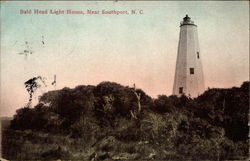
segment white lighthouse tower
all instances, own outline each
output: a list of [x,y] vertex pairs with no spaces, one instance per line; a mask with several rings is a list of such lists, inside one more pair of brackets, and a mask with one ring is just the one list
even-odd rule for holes
[[198,39],[197,28],[197,27],[188,15],[185,15],[187,16],[183,18],[183,20],[180,24],[180,31],[178,49],[178,53],[177,57],[175,74],[173,90],[173,95],[175,95],[179,96],[183,94],[184,94],[191,97],[196,97],[204,92],[204,80],[201,60],[201,56]]

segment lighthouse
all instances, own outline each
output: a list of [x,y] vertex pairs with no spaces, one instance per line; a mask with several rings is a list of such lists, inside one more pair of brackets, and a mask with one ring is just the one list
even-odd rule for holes
[[180,31],[179,38],[178,51],[176,65],[174,82],[173,91],[173,95],[175,95],[179,96],[184,94],[193,98],[198,96],[204,92],[204,79],[201,58],[202,60],[202,57],[199,46],[198,38],[197,27],[188,15],[186,15],[183,19],[180,24]]

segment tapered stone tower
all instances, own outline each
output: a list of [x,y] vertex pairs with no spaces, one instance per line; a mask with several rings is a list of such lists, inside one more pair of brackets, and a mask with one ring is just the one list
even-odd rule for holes
[[197,27],[188,15],[185,15],[187,16],[183,18],[183,20],[180,24],[180,31],[178,48],[178,52],[176,64],[175,76],[173,90],[173,94],[179,96],[183,94],[184,94],[191,97],[196,97],[204,92],[204,80],[201,59],[201,55],[199,47],[198,36],[197,31]]

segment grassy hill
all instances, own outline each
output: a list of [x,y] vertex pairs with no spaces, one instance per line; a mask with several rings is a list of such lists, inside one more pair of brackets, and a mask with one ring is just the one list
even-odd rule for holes
[[39,103],[33,108],[25,107],[18,109],[8,129],[4,130],[3,138],[3,156],[8,159],[15,160],[53,160],[57,159],[84,160],[188,160],[223,160],[233,158],[248,156],[248,134],[249,82],[245,82],[239,87],[235,87],[228,89],[210,89],[206,91],[200,96],[194,99],[184,96],[179,97],[160,95],[157,99],[153,99],[146,94],[143,90],[130,87],[111,82],[103,82],[96,86],[78,86],[73,89],[68,88],[64,88],[60,90],[47,92],[40,98]]
[[1,124],[1,128],[4,129],[8,128],[12,119],[14,118],[10,117],[0,117]]

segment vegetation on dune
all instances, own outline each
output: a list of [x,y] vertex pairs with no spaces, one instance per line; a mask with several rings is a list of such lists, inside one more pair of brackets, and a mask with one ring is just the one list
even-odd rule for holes
[[47,92],[41,96],[38,104],[33,108],[24,107],[18,110],[12,121],[9,129],[4,132],[9,135],[4,140],[4,154],[7,159],[58,159],[99,160],[124,160],[128,159],[133,160],[153,159],[160,160],[183,160],[192,159],[199,160],[203,159],[218,160],[248,155],[248,121],[249,99],[249,82],[244,82],[239,88],[235,87],[228,89],[210,89],[206,91],[199,97],[193,99],[183,95],[182,97],[160,95],[157,99],[153,99],[140,89],[136,89],[136,87],[125,87],[119,84],[110,82],[103,82],[96,86],[78,86],[73,89],[65,88],[59,90]]

